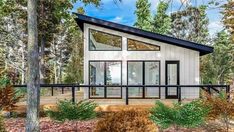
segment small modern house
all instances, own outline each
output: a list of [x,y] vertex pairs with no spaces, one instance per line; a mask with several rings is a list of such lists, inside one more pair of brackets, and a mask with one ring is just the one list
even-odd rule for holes
[[[84,98],[88,99],[120,99],[125,98],[126,91],[126,87],[120,87],[120,85],[136,85],[136,87],[128,87],[128,94],[129,98],[135,98],[144,99],[148,98],[153,99],[170,99],[178,97],[178,87],[142,87],[141,85],[199,85],[199,57],[211,53],[214,49],[208,46],[167,36],[141,30],[136,28],[115,23],[83,15],[78,14],[76,19],[77,23],[84,33],[84,85],[105,85],[102,87],[89,87],[89,89],[84,89]],[[195,99],[199,97],[199,88],[187,87],[181,87],[181,98]],[[113,87],[108,87],[109,84]]]

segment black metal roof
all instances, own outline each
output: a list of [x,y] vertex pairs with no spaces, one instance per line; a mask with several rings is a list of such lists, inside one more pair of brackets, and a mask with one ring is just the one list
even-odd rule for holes
[[88,16],[75,13],[74,14],[78,16],[75,19],[81,30],[83,30],[84,24],[85,23],[86,23],[114,30],[130,34],[146,38],[158,41],[167,43],[168,44],[174,45],[190,49],[195,50],[200,52],[200,55],[203,55],[208,54],[213,52],[213,47],[185,40],[179,39],[172,37],[155,33],[146,31],[132,27],[116,23],[108,21],[103,20],[96,18]]

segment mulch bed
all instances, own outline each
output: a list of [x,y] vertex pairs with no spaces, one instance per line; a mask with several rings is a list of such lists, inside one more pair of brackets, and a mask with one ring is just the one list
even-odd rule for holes
[[[54,121],[48,118],[41,118],[40,121],[40,131],[43,132],[92,132],[94,128],[97,121],[97,119],[95,119],[87,121],[68,121],[62,122],[64,123]],[[5,124],[7,132],[25,132],[25,118],[12,118],[8,119],[5,119]]]
[[[43,132],[93,132],[95,128],[95,126],[97,122],[100,118],[95,119],[86,121],[73,121],[57,122],[52,120],[47,117],[44,117],[40,119],[40,131]],[[224,128],[222,127],[220,123],[215,122],[211,122],[209,123],[204,125],[198,128],[189,129],[183,128],[178,129],[180,130],[174,130],[173,128],[169,128],[163,131],[164,132],[224,132]],[[5,119],[5,125],[7,132],[25,132],[25,118],[7,118],[9,119]],[[232,125],[231,124],[230,132],[233,132],[234,130],[234,126]]]

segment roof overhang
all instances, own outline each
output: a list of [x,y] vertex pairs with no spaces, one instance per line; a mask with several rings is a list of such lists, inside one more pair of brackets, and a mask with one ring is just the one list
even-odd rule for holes
[[103,20],[88,16],[75,13],[74,14],[78,16],[75,19],[82,31],[84,30],[84,23],[86,23],[102,27],[118,31],[134,35],[150,39],[158,41],[167,43],[168,44],[174,45],[190,49],[195,50],[200,52],[200,56],[214,52],[213,51],[213,47],[185,40],[179,39],[172,37],[155,33],[146,31],[136,28],[116,23]]

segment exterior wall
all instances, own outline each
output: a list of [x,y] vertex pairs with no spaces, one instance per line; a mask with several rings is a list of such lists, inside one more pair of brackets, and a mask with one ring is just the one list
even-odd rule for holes
[[[89,83],[89,60],[122,60],[122,83],[123,85],[127,84],[127,60],[159,60],[161,69],[160,74],[161,78],[160,84],[163,85],[165,84],[165,61],[170,60],[176,60],[180,61],[180,84],[185,85],[192,85],[199,84],[199,53],[200,52],[172,45],[165,43],[136,36],[116,31],[96,26],[88,24],[84,24],[84,83],[87,84]],[[89,28],[117,35],[122,36],[122,51],[89,51],[89,35],[88,30]],[[160,46],[160,51],[127,51],[127,38],[130,38],[144,42]],[[182,99],[185,98],[199,98],[199,88],[181,88]],[[164,99],[165,97],[165,88],[161,88],[161,98]],[[86,88],[84,98],[88,98],[88,91]],[[123,93],[123,99],[125,96],[125,87],[122,91]]]

